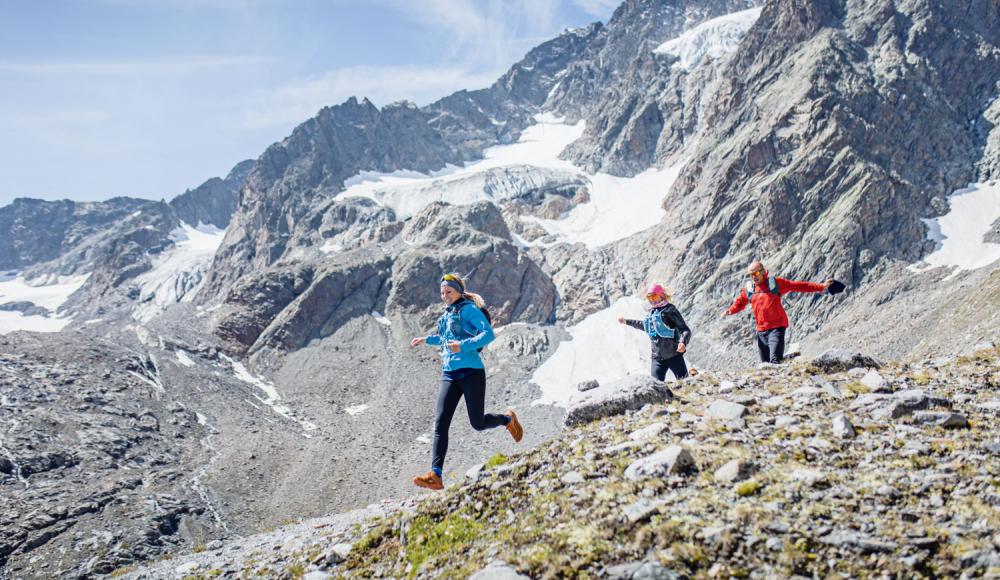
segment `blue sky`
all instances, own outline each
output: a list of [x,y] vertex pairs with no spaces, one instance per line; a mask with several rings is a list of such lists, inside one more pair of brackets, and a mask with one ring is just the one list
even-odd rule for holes
[[339,103],[351,95],[368,97],[380,106],[403,98],[424,104],[458,89],[486,87],[531,48],[567,28],[607,20],[619,0],[0,0],[0,206],[17,197],[94,200],[121,195],[167,199],[214,176],[224,175],[238,160],[253,158],[323,106]]

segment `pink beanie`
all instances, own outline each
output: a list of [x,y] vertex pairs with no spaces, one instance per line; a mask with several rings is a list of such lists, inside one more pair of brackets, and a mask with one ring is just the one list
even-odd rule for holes
[[649,285],[646,292],[647,295],[657,295],[664,298],[668,295],[663,287],[663,286],[657,283]]

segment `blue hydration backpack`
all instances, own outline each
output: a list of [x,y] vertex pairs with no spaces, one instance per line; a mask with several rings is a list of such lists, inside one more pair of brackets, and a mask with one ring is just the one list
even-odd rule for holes
[[663,319],[661,310],[651,310],[644,319],[644,329],[651,338],[665,338],[676,339],[678,334],[676,330],[666,325]]
[[[766,285],[769,293],[773,294],[780,297],[781,294],[776,279],[772,276],[767,276]],[[749,302],[755,291],[755,283],[751,280],[747,282],[745,287],[748,301]]]
[[[457,327],[461,333],[465,333],[464,327],[462,323],[461,313],[464,308],[469,305],[479,309],[485,317],[488,323],[492,328],[492,319],[489,310],[485,307],[479,308],[474,301],[467,299],[462,299],[462,300],[448,307],[448,309],[453,310],[457,319]],[[477,348],[477,352],[482,352],[485,347]]]

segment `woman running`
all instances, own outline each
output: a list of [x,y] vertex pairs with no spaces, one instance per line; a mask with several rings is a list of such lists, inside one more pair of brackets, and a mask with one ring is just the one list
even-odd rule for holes
[[494,340],[494,332],[484,312],[484,302],[480,295],[467,291],[463,280],[457,274],[446,274],[440,280],[440,296],[446,306],[437,323],[437,334],[413,338],[411,342],[412,348],[424,343],[439,348],[443,360],[441,386],[437,402],[431,472],[413,478],[414,485],[434,490],[443,490],[443,466],[448,447],[448,433],[453,416],[460,399],[464,396],[471,426],[478,431],[505,426],[517,443],[522,439],[523,430],[514,411],[509,409],[506,414],[484,414],[485,398],[485,369],[478,351]]
[[652,284],[647,291],[646,297],[650,305],[650,310],[644,320],[636,320],[619,317],[618,322],[645,331],[650,337],[652,354],[651,375],[661,381],[665,380],[667,370],[671,371],[677,380],[685,378],[689,375],[684,356],[692,334],[678,310],[670,301],[670,296],[660,284]]

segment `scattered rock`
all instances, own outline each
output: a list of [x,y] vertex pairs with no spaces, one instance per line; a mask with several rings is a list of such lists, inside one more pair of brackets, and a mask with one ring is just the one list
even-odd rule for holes
[[883,389],[886,385],[886,381],[879,372],[873,369],[868,371],[859,381],[874,392],[877,392]]
[[871,368],[881,368],[882,363],[871,357],[859,353],[841,349],[833,349],[825,352],[811,361],[811,365],[820,371],[827,374],[846,371],[852,368],[858,367]]
[[668,447],[649,456],[637,460],[628,466],[624,474],[627,479],[637,480],[647,477],[657,477],[669,474],[681,474],[696,468],[693,457],[687,449],[676,445]]
[[668,428],[668,424],[664,422],[657,422],[638,430],[629,435],[629,439],[633,441],[643,441],[655,438],[657,436]]
[[589,391],[585,398],[572,404],[568,410],[565,422],[566,426],[577,426],[598,419],[621,414],[629,410],[637,410],[650,403],[661,403],[673,398],[673,393],[665,384],[650,376],[630,376]]
[[528,576],[523,575],[519,573],[513,568],[503,561],[494,561],[478,572],[470,576],[468,580],[531,580]]
[[922,411],[914,413],[913,418],[913,423],[921,425],[929,425],[947,428],[969,428],[968,420],[962,414],[947,412],[932,412]]
[[660,501],[654,501],[646,498],[642,498],[623,509],[623,513],[628,521],[633,524],[647,519],[653,514],[657,512],[666,502]]
[[747,414],[747,410],[746,406],[740,404],[722,400],[716,400],[710,404],[707,410],[707,415],[713,418],[725,420],[734,420],[743,418]]
[[725,484],[730,484],[747,479],[754,473],[755,467],[753,463],[749,461],[741,459],[735,459],[728,462],[715,471],[714,478],[717,482]]
[[845,416],[841,414],[834,417],[833,422],[833,434],[842,439],[852,439],[856,437],[856,432],[855,428],[849,419]]
[[595,379],[581,382],[577,385],[577,390],[580,392],[584,392],[592,390],[598,388],[601,384]]
[[575,484],[582,483],[585,479],[583,475],[577,471],[570,471],[562,476],[560,479],[563,484],[567,485],[571,485]]

